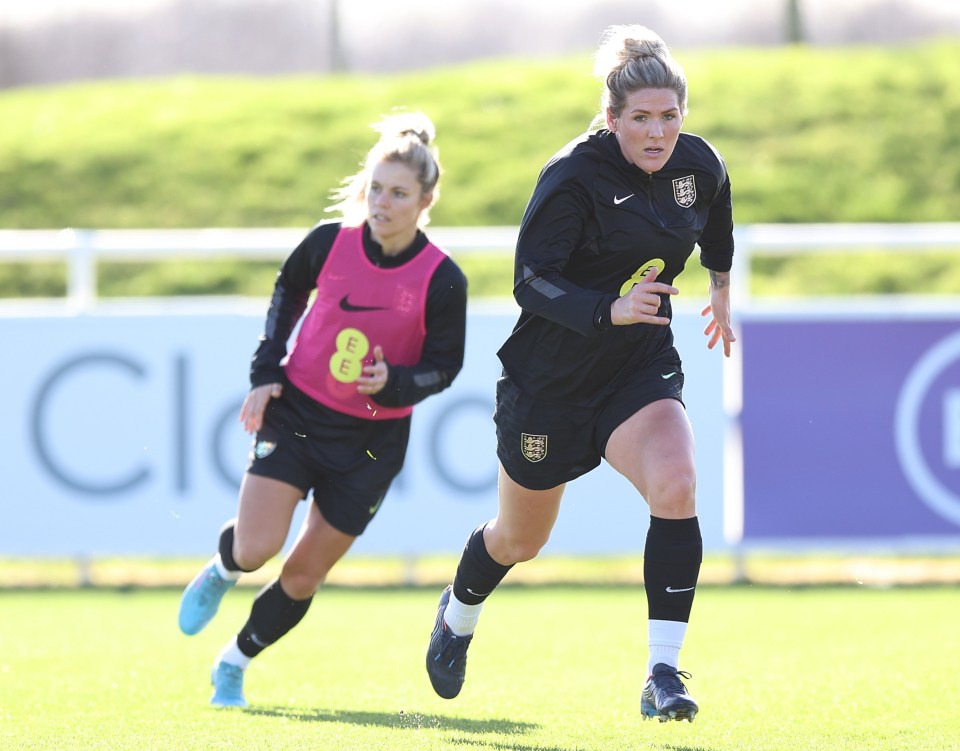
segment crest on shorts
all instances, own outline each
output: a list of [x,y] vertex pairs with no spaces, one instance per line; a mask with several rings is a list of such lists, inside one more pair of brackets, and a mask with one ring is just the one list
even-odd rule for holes
[[684,208],[689,208],[694,205],[696,198],[696,187],[694,175],[683,177],[672,180],[674,197],[678,205]]
[[275,450],[277,443],[273,441],[266,441],[265,440],[257,442],[254,452],[257,458],[262,459],[270,455]]
[[536,435],[521,433],[521,448],[523,456],[529,461],[535,463],[544,459],[547,454],[548,435]]

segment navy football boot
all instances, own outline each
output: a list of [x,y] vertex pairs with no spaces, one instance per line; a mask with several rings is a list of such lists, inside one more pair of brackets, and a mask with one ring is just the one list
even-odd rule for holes
[[699,709],[697,702],[689,695],[681,678],[691,679],[691,674],[660,662],[653,667],[653,672],[642,689],[641,709],[644,719],[656,717],[662,722],[670,720],[686,720],[692,722]]
[[458,695],[465,680],[467,650],[473,635],[458,636],[453,633],[442,619],[451,595],[452,587],[448,585],[443,592],[439,601],[437,616],[426,658],[426,669],[432,685],[436,693],[443,698],[452,699]]

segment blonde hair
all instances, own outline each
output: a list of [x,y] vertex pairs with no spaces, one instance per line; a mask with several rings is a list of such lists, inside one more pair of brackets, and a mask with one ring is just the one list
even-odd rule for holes
[[671,89],[676,92],[681,115],[685,116],[687,112],[687,79],[681,67],[673,58],[666,44],[661,37],[651,30],[641,25],[617,25],[608,27],[604,32],[595,55],[594,74],[605,83],[601,99],[601,112],[593,124],[602,123],[608,108],[615,120],[621,115],[628,96],[637,90],[652,88]]
[[438,150],[433,144],[435,137],[435,128],[431,120],[423,113],[401,113],[383,117],[379,123],[370,124],[372,128],[380,134],[380,138],[367,154],[358,173],[343,180],[341,187],[332,193],[334,203],[325,210],[340,213],[346,226],[359,226],[367,217],[366,195],[372,170],[381,162],[398,162],[406,165],[414,172],[421,187],[422,195],[432,194],[429,206],[421,212],[418,222],[419,227],[424,228],[429,222],[429,208],[435,204],[439,196],[438,182],[441,174]]

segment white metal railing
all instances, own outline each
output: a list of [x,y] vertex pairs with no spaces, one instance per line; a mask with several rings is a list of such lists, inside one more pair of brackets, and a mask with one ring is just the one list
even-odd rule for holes
[[[75,310],[87,309],[97,301],[97,262],[101,260],[128,261],[161,260],[182,257],[239,257],[259,259],[283,259],[304,238],[305,229],[269,228],[246,228],[97,230],[68,228],[61,230],[0,230],[0,262],[59,261],[68,263],[67,300]],[[474,227],[452,228],[430,227],[429,232],[431,239],[452,253],[470,252],[478,250],[513,251],[518,231],[516,227]]]
[[[97,264],[99,260],[129,261],[158,260],[182,257],[233,257],[282,259],[299,243],[305,233],[303,229],[270,228],[236,229],[214,229],[142,230],[0,230],[0,261],[62,261],[68,265],[67,299],[73,309],[87,309],[97,301]],[[952,223],[881,224],[758,224],[741,226],[736,229],[735,282],[740,299],[746,299],[751,256],[755,253],[782,254],[838,251],[960,249],[960,222]],[[517,227],[429,227],[430,238],[455,255],[482,250],[512,252],[518,233]]]
[[734,273],[732,277],[735,298],[742,303],[749,299],[748,284],[751,258],[754,253],[761,252],[766,255],[788,255],[800,252],[836,252],[900,251],[905,252],[938,249],[960,250],[960,222],[945,223],[835,223],[797,224],[763,224],[745,225],[735,230],[737,252],[734,257]]

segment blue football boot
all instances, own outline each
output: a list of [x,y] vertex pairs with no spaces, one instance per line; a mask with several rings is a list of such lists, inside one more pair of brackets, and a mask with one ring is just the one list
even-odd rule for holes
[[221,577],[215,564],[215,557],[203,568],[184,590],[180,603],[179,616],[179,627],[184,634],[191,635],[199,633],[214,617],[225,593],[236,584],[236,580]]
[[247,707],[247,702],[243,693],[243,682],[244,672],[242,668],[225,662],[221,660],[214,667],[211,674],[211,681],[214,688],[214,692],[210,700],[210,705],[226,707]]

